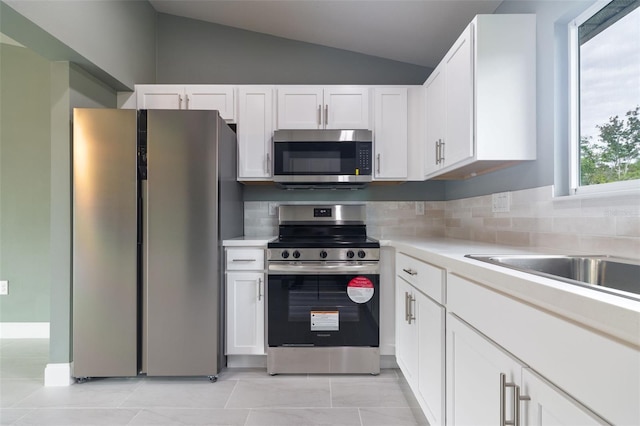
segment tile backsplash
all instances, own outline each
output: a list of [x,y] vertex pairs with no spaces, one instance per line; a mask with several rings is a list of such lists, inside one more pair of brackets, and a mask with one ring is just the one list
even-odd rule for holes
[[[366,202],[368,234],[378,238],[389,238],[395,236],[445,237],[525,247],[538,247],[577,253],[605,254],[638,258],[640,254],[640,195],[636,193],[598,198],[574,198],[570,197],[554,198],[552,185],[538,188],[509,192],[510,203],[509,212],[492,212],[492,195],[447,201],[401,202]],[[245,202],[245,235],[253,237],[277,235],[277,215],[269,216],[269,202]]]

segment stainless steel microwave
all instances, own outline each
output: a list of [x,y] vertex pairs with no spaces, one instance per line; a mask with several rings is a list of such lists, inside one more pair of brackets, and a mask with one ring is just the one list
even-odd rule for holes
[[353,186],[363,185],[372,180],[373,155],[372,150],[372,132],[368,130],[276,130],[274,134],[273,151],[273,180],[285,186]]

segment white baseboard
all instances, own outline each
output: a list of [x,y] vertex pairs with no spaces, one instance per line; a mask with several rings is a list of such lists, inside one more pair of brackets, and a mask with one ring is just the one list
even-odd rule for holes
[[35,338],[50,338],[49,330],[51,325],[47,322],[2,322],[0,325],[0,338],[24,339]]
[[266,355],[227,355],[227,368],[262,368],[266,369],[267,365],[267,359]]
[[44,374],[44,385],[48,387],[61,386],[69,386],[75,382],[72,376],[73,374],[73,363],[51,363],[46,366]]

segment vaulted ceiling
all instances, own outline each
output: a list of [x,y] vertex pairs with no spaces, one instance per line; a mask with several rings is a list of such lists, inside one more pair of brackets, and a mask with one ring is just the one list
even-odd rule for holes
[[301,41],[434,68],[461,32],[476,14],[493,13],[502,1],[496,0],[304,0],[149,0],[156,11]]

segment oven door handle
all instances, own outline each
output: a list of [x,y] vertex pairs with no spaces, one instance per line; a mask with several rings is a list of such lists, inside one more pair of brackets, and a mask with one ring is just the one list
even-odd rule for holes
[[279,274],[286,275],[305,275],[328,274],[347,274],[351,273],[364,274],[379,274],[379,266],[378,262],[372,262],[368,263],[364,262],[356,264],[346,264],[339,262],[306,262],[293,264],[287,263],[270,263],[268,266],[268,272],[275,275]]

